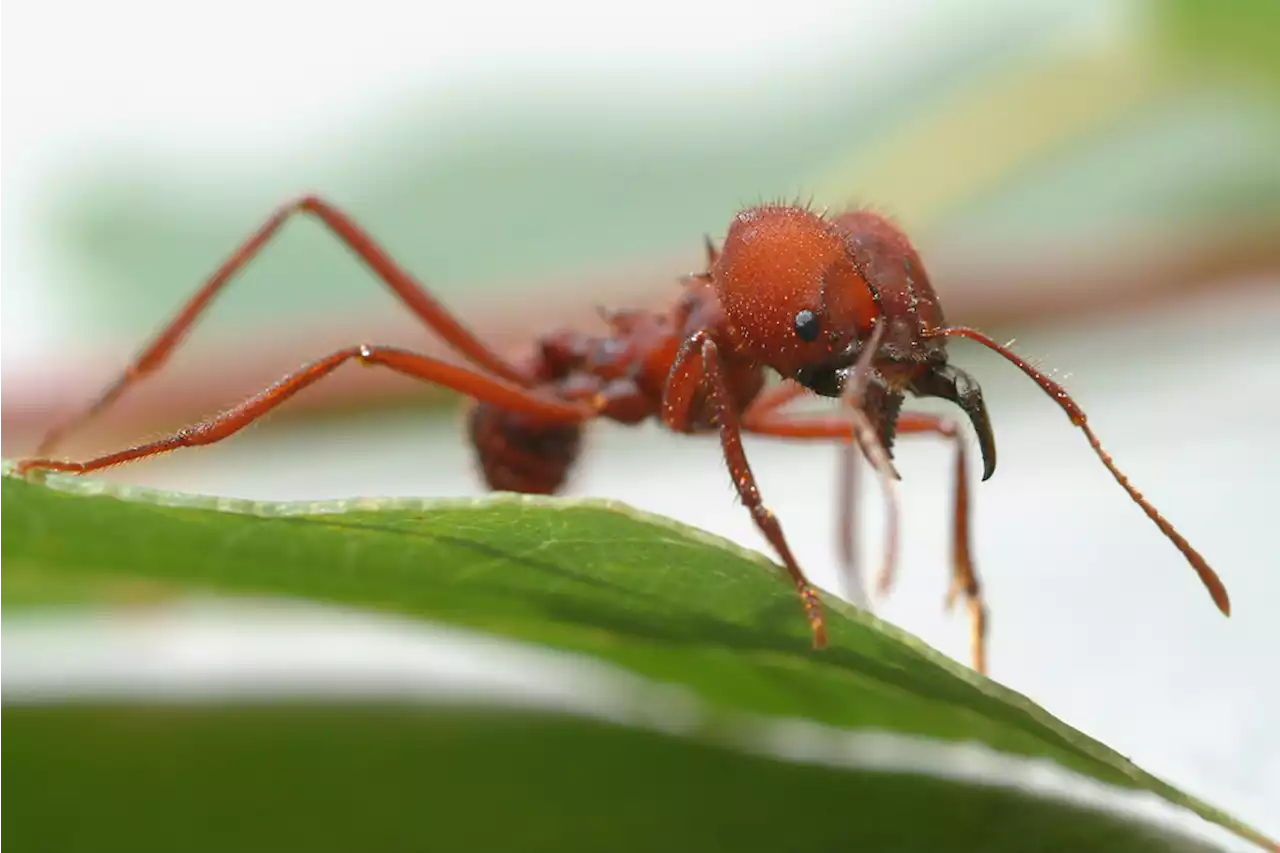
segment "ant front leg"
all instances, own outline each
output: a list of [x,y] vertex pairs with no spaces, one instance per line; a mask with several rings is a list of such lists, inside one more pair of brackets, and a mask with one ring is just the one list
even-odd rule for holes
[[456,351],[478,366],[510,383],[528,387],[531,379],[484,344],[455,318],[357,224],[346,214],[324,199],[308,195],[281,206],[249,237],[232,254],[190,298],[178,313],[134,359],[121,375],[105,389],[89,407],[48,432],[36,450],[37,455],[47,455],[68,434],[104,411],[128,389],[164,365],[199,318],[231,279],[252,260],[288,220],[296,214],[305,213],[316,217],[387,285],[411,313],[442,338]]
[[[898,417],[897,430],[899,435],[929,433],[940,435],[955,445],[955,485],[952,522],[952,581],[945,600],[948,609],[958,594],[965,594],[970,618],[970,639],[972,666],[978,673],[987,674],[986,640],[987,630],[987,611],[981,595],[980,581],[970,553],[970,512],[967,455],[962,435],[954,422],[928,414],[905,412]],[[852,439],[849,421],[840,415],[799,417],[775,411],[795,396],[780,393],[764,405],[750,407],[743,417],[744,430],[751,433],[786,439],[848,442]],[[877,590],[882,596],[888,592],[892,584],[893,575],[887,563],[877,580]],[[842,507],[841,524],[852,523],[853,513]]]
[[[964,437],[954,421],[929,414],[907,412],[900,415],[898,423],[899,435],[931,433],[949,440],[955,448],[954,476],[952,562],[952,581],[945,599],[945,606],[949,611],[959,593],[965,596],[970,622],[970,642],[974,670],[986,675],[986,641],[988,612],[981,593],[981,586],[970,552],[970,526],[969,477]],[[881,593],[887,591],[888,579],[882,578]]]
[[[845,416],[823,415],[799,417],[778,411],[808,391],[802,386],[789,382],[763,391],[748,408],[741,419],[744,432],[771,437],[803,441],[808,440],[853,442],[855,428]],[[866,593],[856,546],[857,507],[856,466],[841,465],[837,503],[837,545],[842,570],[844,593],[859,608],[870,611],[871,605]],[[882,575],[892,565],[893,510],[893,503],[890,503],[886,543]],[[886,497],[892,502],[893,496],[891,490]]]
[[701,330],[685,341],[672,367],[663,401],[662,419],[667,426],[678,432],[688,432],[699,418],[694,406],[699,391],[705,389],[719,432],[725,461],[740,498],[751,514],[757,526],[782,560],[796,587],[812,633],[814,648],[823,649],[827,642],[825,622],[817,595],[792,553],[776,516],[764,504],[743,447],[738,414],[726,385],[724,365],[717,346],[707,330]]
[[382,366],[406,376],[463,393],[482,403],[547,422],[552,425],[579,423],[596,416],[596,407],[575,404],[539,395],[527,389],[465,367],[393,347],[364,345],[339,350],[288,375],[251,399],[204,422],[185,428],[166,438],[82,462],[71,462],[42,458],[23,461],[16,467],[19,474],[37,470],[83,474],[167,453],[180,448],[207,445],[222,441],[264,416],[303,389],[315,383],[351,360],[367,366]]
[[[847,454],[839,474],[837,542],[846,594],[862,609],[870,609],[862,580],[857,553],[855,528],[857,519],[855,443],[875,469],[884,496],[886,511],[886,532],[881,577],[891,575],[896,564],[899,531],[898,506],[894,483],[899,477],[871,420],[862,408],[864,388],[854,387],[846,387],[849,405],[840,414],[801,418],[781,413],[781,409],[808,392],[803,386],[790,381],[760,393],[743,415],[743,428],[747,432],[776,437],[803,440],[842,440],[847,447]],[[864,386],[867,370],[863,363],[860,375]],[[874,351],[873,346],[866,346],[863,356]]]

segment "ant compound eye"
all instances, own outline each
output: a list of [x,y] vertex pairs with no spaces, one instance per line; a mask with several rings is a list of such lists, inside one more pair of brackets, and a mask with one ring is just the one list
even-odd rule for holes
[[795,333],[802,341],[811,342],[816,340],[819,334],[820,322],[816,314],[808,309],[798,312],[794,320]]

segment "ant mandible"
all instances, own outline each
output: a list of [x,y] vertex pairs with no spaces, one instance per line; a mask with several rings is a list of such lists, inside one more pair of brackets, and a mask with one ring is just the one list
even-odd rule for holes
[[[306,365],[239,405],[171,436],[83,462],[38,458],[19,463],[19,473],[43,470],[82,474],[188,447],[212,444],[231,436],[349,361],[380,367],[472,397],[467,427],[489,489],[544,494],[559,492],[580,451],[583,426],[598,417],[633,426],[655,416],[674,433],[719,433],[725,461],[742,502],[789,572],[803,605],[816,649],[826,646],[826,629],[819,600],[787,544],[778,520],[763,502],[741,441],[743,432],[789,439],[841,442],[847,450],[839,499],[842,558],[851,561],[852,477],[855,446],[873,463],[889,500],[889,533],[879,587],[886,589],[897,550],[892,443],[898,434],[933,434],[951,441],[955,454],[952,585],[946,601],[963,593],[969,606],[973,667],[985,673],[986,610],[969,551],[967,469],[964,439],[953,420],[901,410],[905,395],[943,398],[958,405],[976,430],[985,480],[995,471],[995,440],[978,382],[948,362],[947,338],[962,337],[984,345],[1017,366],[1062,407],[1121,486],[1186,557],[1224,615],[1231,609],[1225,587],[1207,563],[1130,483],[1103,449],[1079,407],[1061,386],[1008,349],[974,329],[948,325],[923,265],[903,231],[880,214],[858,209],[830,218],[801,206],[770,204],[748,208],[735,217],[719,251],[707,240],[707,270],[690,276],[670,312],[601,312],[610,332],[602,337],[562,330],[541,338],[525,361],[513,365],[475,337],[344,212],[321,198],[308,195],[281,207],[228,259],[90,407],[48,433],[36,453],[45,458],[69,431],[83,425],[165,362],[218,292],[297,212],[314,215],[372,269],[414,315],[475,366],[468,367],[391,346],[351,346]],[[844,401],[839,415],[799,417],[783,410],[806,391]],[[790,382],[766,389],[766,367]]]

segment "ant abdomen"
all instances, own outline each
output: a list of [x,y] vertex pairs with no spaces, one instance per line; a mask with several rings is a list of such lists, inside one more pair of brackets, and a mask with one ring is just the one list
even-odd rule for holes
[[578,425],[549,425],[534,422],[522,415],[483,404],[476,404],[468,412],[468,434],[475,449],[481,472],[489,489],[530,494],[555,494],[563,487],[580,453],[582,441],[582,427]]

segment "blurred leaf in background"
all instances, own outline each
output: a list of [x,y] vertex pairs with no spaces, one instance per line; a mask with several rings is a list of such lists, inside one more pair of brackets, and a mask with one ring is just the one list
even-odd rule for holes
[[1280,88],[1280,6],[1267,0],[1238,0],[1229,4],[1206,2],[1202,0],[1167,0],[1167,2],[1150,2],[1148,10],[1154,21],[1157,34],[1173,59],[1182,62],[1190,75],[1198,75],[1215,68],[1239,85],[1262,85],[1273,89]]

